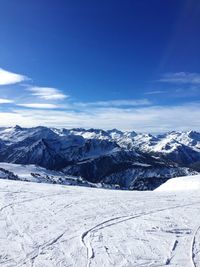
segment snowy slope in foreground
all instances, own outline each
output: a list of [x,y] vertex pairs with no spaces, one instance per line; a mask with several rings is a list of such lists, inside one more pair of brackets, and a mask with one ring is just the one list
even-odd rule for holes
[[192,176],[187,176],[183,177],[173,178],[169,180],[156,189],[155,191],[182,191],[195,190],[199,190],[200,192],[200,175],[196,175]]
[[56,185],[31,183],[7,180],[0,180],[0,267],[9,267],[30,266],[37,267],[63,267],[67,266],[82,267],[97,266],[102,267],[117,266],[126,267],[153,266],[200,267],[200,191],[190,191],[185,193],[120,191]]

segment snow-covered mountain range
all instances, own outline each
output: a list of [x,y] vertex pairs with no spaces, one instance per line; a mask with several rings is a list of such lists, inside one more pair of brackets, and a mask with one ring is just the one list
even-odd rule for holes
[[106,131],[99,129],[84,129],[80,128],[72,129],[60,129],[43,127],[23,128],[19,126],[14,127],[0,128],[0,161],[3,162],[27,165],[32,164],[52,170],[61,172],[64,176],[80,177],[87,182],[119,186],[120,188],[137,189],[153,189],[172,177],[194,174],[199,170],[200,162],[200,133],[194,131],[182,132],[172,132],[156,136],[132,132],[123,132],[116,129]]

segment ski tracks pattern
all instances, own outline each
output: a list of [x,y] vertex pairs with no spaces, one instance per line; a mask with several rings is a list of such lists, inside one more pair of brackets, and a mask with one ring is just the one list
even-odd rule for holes
[[[143,216],[145,216],[157,213],[168,210],[171,210],[179,208],[187,207],[191,206],[195,204],[200,204],[200,202],[196,202],[192,203],[179,205],[169,207],[150,211],[148,212],[144,212],[137,214],[131,215],[127,215],[115,217],[104,221],[98,224],[84,232],[81,236],[81,241],[87,252],[87,262],[86,267],[90,267],[91,265],[91,260],[95,257],[95,253],[93,247],[92,247],[90,238],[92,233],[123,222],[139,218]],[[175,241],[172,248],[172,252],[174,252],[178,242],[176,239]],[[171,260],[173,256],[170,258],[167,258],[166,263],[166,265],[169,265]],[[195,241],[195,235],[193,239],[194,241],[193,247],[194,247]],[[193,265],[193,267],[198,267],[198,265]],[[194,259],[193,257],[193,261],[194,263]]]
[[[200,225],[199,225],[194,232],[194,233],[191,244],[191,257],[192,267],[199,267],[200,265]],[[197,244],[198,242],[198,246]]]

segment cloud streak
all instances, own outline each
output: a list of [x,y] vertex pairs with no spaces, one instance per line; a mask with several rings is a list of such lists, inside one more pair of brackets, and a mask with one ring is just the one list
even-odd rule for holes
[[200,74],[198,73],[180,72],[176,72],[178,73],[170,73],[164,74],[162,78],[158,81],[163,82],[179,84],[194,84],[199,85],[200,83]]
[[83,107],[118,107],[135,106],[142,106],[149,105],[152,103],[147,99],[135,99],[129,100],[124,99],[120,100],[112,100],[104,101],[86,102],[79,102],[75,103],[76,106]]
[[7,85],[19,83],[24,81],[28,79],[26,76],[19,74],[8,71],[1,68],[0,69],[0,85]]
[[15,102],[14,101],[10,99],[0,98],[0,104],[7,104]]
[[59,90],[55,88],[49,87],[31,87],[27,90],[30,91],[32,95],[41,98],[39,99],[50,100],[62,100],[70,96],[64,94]]
[[145,91],[145,95],[151,95],[162,94],[166,93],[166,91],[160,90],[154,90],[146,92]]
[[126,109],[120,108],[93,108],[78,112],[65,110],[48,110],[48,117],[45,110],[39,109],[32,110],[30,109],[16,109],[11,112],[4,113],[0,112],[0,125],[3,126],[13,125],[14,122],[23,126],[28,127],[39,125],[43,125],[51,127],[64,127],[71,128],[79,126],[80,127],[91,128],[91,127],[107,129],[118,128],[122,130],[134,130],[138,132],[142,132],[159,133],[174,130],[190,130],[192,129],[200,131],[200,103],[189,103],[184,105],[172,106],[160,106],[138,107]]
[[[56,104],[44,103],[24,103],[22,104],[16,104],[19,106],[27,108],[42,109],[55,109],[59,107],[60,106],[54,105]],[[46,113],[45,117],[47,115]]]

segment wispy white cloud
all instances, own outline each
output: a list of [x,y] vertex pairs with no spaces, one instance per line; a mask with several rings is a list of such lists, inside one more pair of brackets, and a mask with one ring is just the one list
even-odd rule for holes
[[[60,127],[76,127],[78,126],[88,128],[92,127],[108,129],[117,128],[124,130],[134,130],[140,132],[147,132],[156,133],[173,130],[187,130],[192,129],[200,131],[200,103],[187,103],[182,105],[168,106],[155,106],[147,99],[123,99],[102,101],[86,102],[80,102],[64,101],[62,105],[58,105],[57,101],[65,100],[68,96],[58,89],[50,87],[28,87],[29,95],[24,97],[15,99],[15,103],[11,98],[0,98],[0,104],[13,103],[12,110],[4,109],[4,112],[0,112],[0,126],[6,126],[16,124],[28,127],[32,126],[41,125]],[[190,87],[194,87],[194,94],[198,91],[198,86],[200,83],[200,74],[180,72],[178,73],[165,74],[160,81],[164,82],[182,84],[190,84]],[[26,80],[25,76],[13,73],[0,69],[0,85],[10,84],[20,82]],[[164,93],[168,91],[155,90],[146,92],[147,95]],[[185,86],[177,91],[174,90],[177,95],[181,93]],[[8,74],[14,74],[11,79]]]
[[10,99],[2,98],[0,98],[0,104],[7,104],[15,102],[14,101]]
[[27,108],[42,109],[54,109],[59,107],[58,105],[47,103],[25,103],[21,104],[16,104],[19,106],[25,107]]
[[27,77],[23,75],[15,73],[5,70],[1,68],[0,69],[0,85],[6,85],[19,83],[23,81],[27,80]]
[[160,80],[158,81],[163,82],[171,83],[182,84],[200,84],[200,74],[198,73],[180,72],[176,72],[178,73],[168,73],[164,74]]
[[35,96],[36,96],[42,99],[47,100],[62,100],[68,97],[70,97],[69,96],[63,93],[59,90],[55,88],[49,87],[40,87],[36,86],[38,87],[32,87],[28,88],[28,89],[34,97]]
[[80,107],[116,107],[133,106],[140,106],[149,105],[152,103],[147,99],[129,99],[131,100],[125,99],[121,99],[123,100],[112,100],[104,101],[86,102],[78,102],[73,104]]
[[166,93],[166,91],[160,90],[155,90],[151,91],[145,92],[146,95],[153,95],[158,94],[162,94]]
[[48,117],[45,110],[39,109],[31,110],[33,109],[16,109],[8,113],[0,112],[0,125],[3,126],[17,124],[24,126],[44,125],[52,127],[65,127],[69,128],[78,126],[88,128],[92,127],[108,129],[117,128],[124,130],[134,130],[138,132],[146,132],[157,133],[174,130],[188,130],[192,129],[200,131],[200,103],[188,103],[188,104],[173,106],[154,106],[138,107],[126,109],[120,108],[93,108],[78,112],[63,110],[48,110]]

